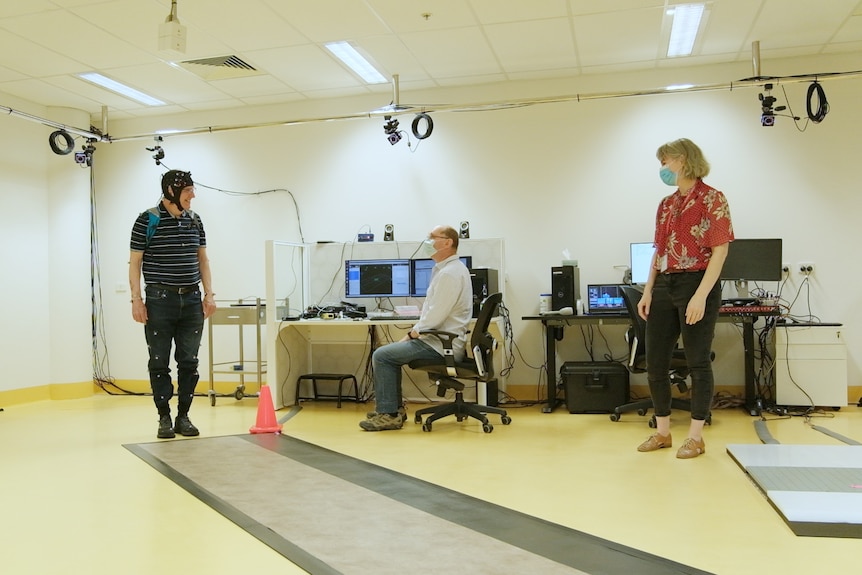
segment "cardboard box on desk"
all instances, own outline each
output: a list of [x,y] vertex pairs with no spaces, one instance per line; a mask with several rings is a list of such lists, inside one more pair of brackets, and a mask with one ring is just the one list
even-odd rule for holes
[[564,387],[566,404],[570,413],[611,413],[616,407],[629,402],[629,372],[625,366],[616,362],[565,362],[562,366],[560,372]]

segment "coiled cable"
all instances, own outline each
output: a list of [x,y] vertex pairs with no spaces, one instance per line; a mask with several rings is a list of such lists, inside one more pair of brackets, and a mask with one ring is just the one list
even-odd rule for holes
[[[823,88],[816,80],[808,87],[807,98],[807,111],[809,119],[815,123],[820,123],[826,116],[829,110],[829,105]],[[817,109],[813,110],[812,106],[815,94],[817,101]]]

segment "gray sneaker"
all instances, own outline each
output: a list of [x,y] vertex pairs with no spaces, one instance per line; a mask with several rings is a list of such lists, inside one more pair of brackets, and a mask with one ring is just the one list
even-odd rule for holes
[[396,430],[402,428],[404,421],[400,415],[393,416],[385,413],[381,414],[377,414],[363,421],[359,424],[362,429],[368,431]]
[[[406,422],[407,418],[407,411],[406,407],[399,407],[398,412],[401,417],[402,422]],[[378,415],[378,412],[374,411],[366,412],[366,418],[371,419]]]

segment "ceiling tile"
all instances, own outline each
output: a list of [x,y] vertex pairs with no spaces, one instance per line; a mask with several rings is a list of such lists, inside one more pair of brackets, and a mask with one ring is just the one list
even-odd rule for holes
[[575,24],[575,41],[580,63],[584,66],[595,66],[636,62],[654,62],[660,47],[660,39],[661,24],[664,11],[660,7],[619,13],[609,13],[595,14],[576,19]]
[[481,32],[474,28],[462,28],[450,30],[404,34],[402,37],[409,50],[421,61],[426,62],[425,67],[432,76],[439,80],[463,77],[473,75],[496,74],[501,72],[500,66]]
[[556,69],[576,66],[578,64],[569,20],[564,17],[548,20],[538,20],[490,25],[484,29],[494,51],[506,72],[518,72]]
[[[445,29],[466,27],[479,25],[470,7],[470,3],[463,0],[435,0],[421,1],[409,0],[366,0],[371,5],[390,31],[396,34],[431,31]],[[429,14],[428,18],[424,18],[423,14]]]

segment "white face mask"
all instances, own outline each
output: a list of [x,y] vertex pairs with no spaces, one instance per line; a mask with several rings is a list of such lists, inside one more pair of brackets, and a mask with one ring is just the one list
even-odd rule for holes
[[437,251],[434,245],[435,240],[430,238],[423,241],[420,247],[422,253],[428,257],[433,256]]

